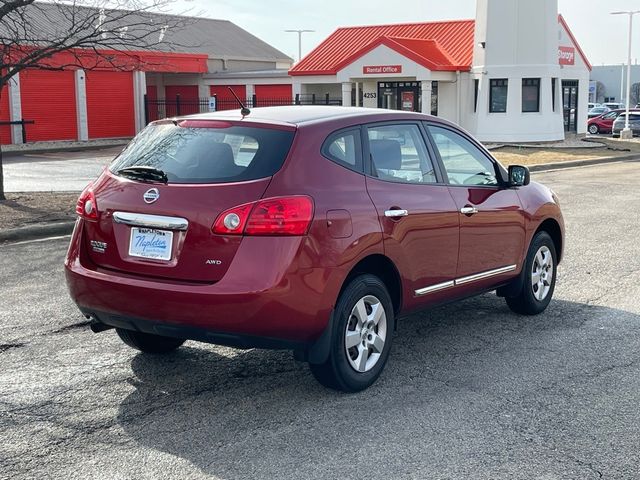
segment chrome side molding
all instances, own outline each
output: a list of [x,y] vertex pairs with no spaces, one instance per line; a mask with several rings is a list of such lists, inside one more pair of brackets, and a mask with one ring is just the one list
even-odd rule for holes
[[517,268],[517,264],[503,267],[472,275],[460,278],[455,280],[456,285],[464,284],[476,281],[509,272],[513,271]]
[[516,270],[517,264],[503,267],[460,278],[450,281],[437,284],[419,289],[414,292],[416,296],[420,296],[436,292],[448,288],[473,282],[510,272]]
[[449,282],[444,282],[420,289],[415,291],[415,296],[420,296],[424,295],[438,291],[455,286],[455,281],[447,281]]
[[113,220],[117,223],[138,227],[186,231],[189,223],[187,219],[179,217],[174,217],[154,215],[136,213],[124,212],[113,212]]

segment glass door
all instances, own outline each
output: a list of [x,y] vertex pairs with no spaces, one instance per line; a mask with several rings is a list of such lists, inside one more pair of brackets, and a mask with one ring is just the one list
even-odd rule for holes
[[564,127],[566,132],[570,132],[577,133],[578,91],[578,80],[563,80],[562,83],[563,105],[564,119]]

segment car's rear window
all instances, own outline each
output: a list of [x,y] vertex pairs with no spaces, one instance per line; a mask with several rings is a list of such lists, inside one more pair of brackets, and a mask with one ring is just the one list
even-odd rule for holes
[[281,168],[293,141],[294,132],[274,129],[238,126],[230,126],[226,128],[208,128],[182,127],[172,123],[151,125],[140,132],[110,166],[110,171],[115,174],[123,168],[142,166],[153,167],[166,173],[169,183],[221,183],[253,180],[271,176]]

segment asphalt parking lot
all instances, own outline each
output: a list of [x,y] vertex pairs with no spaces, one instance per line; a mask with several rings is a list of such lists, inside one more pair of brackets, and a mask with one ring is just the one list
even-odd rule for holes
[[296,363],[287,352],[243,351],[189,342],[175,354],[160,358],[136,353],[122,344],[113,331],[93,335],[67,295],[61,268],[68,238],[0,246],[0,478],[209,478],[232,479],[262,478],[575,479],[631,479],[640,477],[640,302],[640,211],[637,207],[640,162],[627,162],[533,174],[535,179],[547,183],[559,194],[567,224],[567,247],[553,303],[543,315],[531,319],[512,314],[502,300],[491,294],[402,319],[388,366],[378,383],[368,390],[354,395],[334,393],[316,384],[305,365]]
[[82,191],[87,184],[98,176],[104,167],[110,163],[113,159],[124,148],[121,146],[94,150],[70,152],[24,153],[4,153],[3,158],[5,192]]

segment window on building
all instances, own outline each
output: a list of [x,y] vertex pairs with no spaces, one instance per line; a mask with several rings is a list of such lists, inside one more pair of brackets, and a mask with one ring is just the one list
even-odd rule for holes
[[431,115],[433,116],[437,116],[438,114],[438,84],[437,80],[432,82],[431,101]]
[[557,79],[552,77],[551,81],[552,93],[552,111],[555,112],[556,110],[556,91]]
[[522,112],[540,112],[540,78],[522,78]]
[[492,113],[503,113],[507,111],[508,79],[490,79],[490,102],[489,111]]
[[473,109],[474,107],[474,113],[477,112],[478,95],[479,91],[479,79],[475,79],[474,82],[474,104]]

